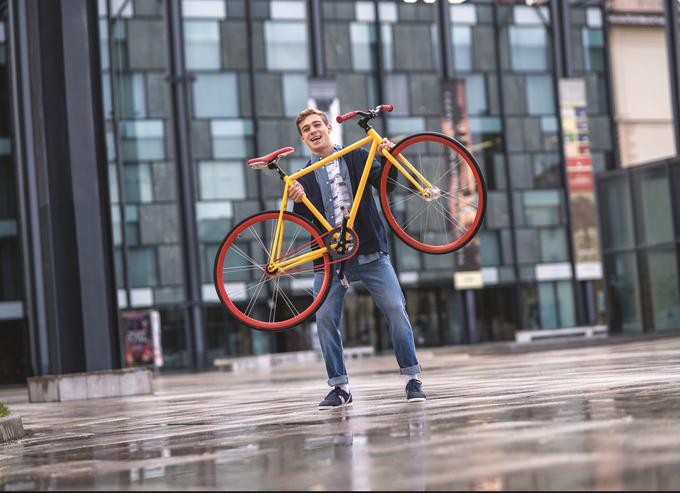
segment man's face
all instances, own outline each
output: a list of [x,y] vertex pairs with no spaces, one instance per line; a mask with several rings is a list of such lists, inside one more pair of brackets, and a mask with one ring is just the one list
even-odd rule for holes
[[330,137],[331,126],[325,124],[321,116],[312,114],[304,119],[299,125],[301,136],[301,141],[308,146],[312,153],[319,155],[325,154],[334,147]]

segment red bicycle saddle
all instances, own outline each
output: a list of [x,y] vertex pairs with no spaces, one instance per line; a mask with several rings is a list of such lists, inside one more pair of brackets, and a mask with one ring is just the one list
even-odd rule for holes
[[259,164],[267,164],[272,161],[278,157],[283,157],[290,154],[294,152],[295,149],[292,147],[284,147],[265,156],[254,158],[247,161],[248,165],[252,166]]

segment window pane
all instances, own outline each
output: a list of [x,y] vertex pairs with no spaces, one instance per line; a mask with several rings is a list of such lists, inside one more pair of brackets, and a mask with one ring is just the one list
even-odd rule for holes
[[545,28],[541,27],[523,27],[511,26],[509,29],[512,69],[519,71],[544,71],[548,69],[546,49],[547,47]]
[[[142,73],[121,75],[114,78],[115,90],[118,98],[117,100],[119,115],[119,119],[136,118],[143,118],[147,116],[146,111],[146,100],[145,79]],[[106,102],[108,103],[110,108],[110,102]]]
[[538,285],[538,293],[541,329],[557,328],[558,326],[556,301],[555,297],[554,282],[540,282]]
[[456,70],[461,71],[468,71],[472,69],[472,56],[471,33],[470,27],[466,26],[453,26],[451,29],[451,36],[453,48],[453,55],[454,59],[453,63]]
[[[673,189],[672,196],[675,197],[675,205],[680,204],[680,166],[676,166],[672,168],[673,184]],[[676,210],[675,209],[674,214],[676,227],[675,228],[676,234],[678,239],[680,239],[680,211]]]
[[165,156],[164,135],[163,120],[149,120],[143,121],[133,121],[121,122],[121,153],[123,160],[129,161],[144,160],[162,160]]
[[452,23],[469,24],[477,24],[477,17],[476,6],[468,4],[469,5],[450,5],[450,19]]
[[183,0],[182,5],[182,13],[184,18],[216,18],[220,19],[225,18],[226,14],[225,8],[225,4],[223,0]]
[[678,267],[675,249],[666,249],[647,252],[644,256],[648,278],[645,283],[649,290],[649,298],[654,324],[654,329],[661,330],[676,329],[680,328],[680,295],[678,281]]
[[486,114],[487,110],[486,91],[485,76],[481,74],[467,75],[465,79],[466,101],[468,114],[472,115],[481,114]]
[[633,175],[634,185],[636,196],[636,208],[637,216],[636,220],[639,236],[639,241],[644,244],[651,244],[673,240],[672,208],[671,204],[668,179],[665,168],[658,168]]
[[227,117],[239,117],[238,104],[237,80],[235,74],[219,73],[221,74],[197,74],[193,87],[194,116],[200,118]]
[[480,231],[479,235],[480,239],[480,261],[482,266],[497,266],[501,264],[499,238],[499,231]]
[[541,225],[547,225],[560,224],[562,216],[562,202],[560,192],[556,190],[537,190],[522,192],[522,202],[525,224],[538,226]]
[[556,283],[557,287],[557,294],[559,302],[560,327],[571,327],[576,325],[574,301],[572,283],[568,281],[560,281]]
[[305,7],[305,2],[301,0],[271,0],[271,17],[277,19],[304,19],[306,14]]
[[610,314],[610,325],[614,331],[631,332],[642,332],[640,304],[638,272],[635,256],[631,253],[611,255],[609,268],[610,278],[609,292]]
[[526,284],[522,286],[521,300],[522,302],[522,312],[523,328],[528,329],[536,329],[540,327],[539,316],[539,306],[537,289],[536,284]]
[[549,228],[547,229],[541,229],[539,235],[540,239],[541,261],[544,262],[558,262],[568,260],[566,233],[564,228]]
[[604,69],[604,48],[603,33],[601,29],[595,29],[583,28],[582,33],[584,53],[584,62],[586,71],[593,71],[602,72]]
[[301,22],[265,22],[266,63],[268,70],[306,70],[308,65],[307,60],[307,28],[305,23]]
[[631,197],[628,179],[625,175],[616,178],[603,181],[600,189],[602,198],[601,198],[603,221],[602,225],[604,249],[621,248],[628,248],[633,246],[634,241]]
[[552,76],[527,76],[525,85],[527,102],[529,114],[536,115],[550,115],[555,113],[553,86]]
[[129,258],[129,269],[130,283],[131,287],[140,287],[155,286],[157,283],[157,274],[155,252],[155,248],[130,248],[128,256]]
[[537,231],[534,229],[528,229],[518,228],[516,232],[516,240],[519,248],[517,250],[518,259],[519,263],[536,263],[540,262],[539,245]]
[[391,115],[410,115],[410,105],[408,85],[408,79],[406,75],[401,74],[385,75],[385,99],[394,106],[394,111]]
[[216,22],[184,21],[184,28],[186,65],[188,69],[220,69],[220,47],[219,24]]
[[124,167],[124,181],[125,201],[133,203],[146,202],[150,202],[153,200],[152,191],[152,183],[150,169],[148,163],[141,163],[139,164],[126,164]]
[[373,67],[372,52],[373,54],[373,44],[375,41],[373,26],[365,23],[350,23],[350,31],[352,55],[352,65],[355,70],[371,70]]
[[298,113],[307,107],[308,100],[307,77],[306,75],[291,74],[283,74],[283,91],[285,114],[289,117],[296,117]]
[[394,66],[394,52],[392,32],[392,25],[380,25],[381,33],[381,39],[382,45],[381,50],[383,58],[383,67],[385,71],[389,71],[393,70]]
[[245,185],[243,171],[245,166],[240,162],[202,161],[199,163],[200,183],[200,195],[202,200],[215,199],[245,199]]
[[252,122],[249,120],[236,120],[224,121],[212,120],[210,125],[213,144],[213,156],[216,158],[249,158],[254,155],[252,138],[253,132]]

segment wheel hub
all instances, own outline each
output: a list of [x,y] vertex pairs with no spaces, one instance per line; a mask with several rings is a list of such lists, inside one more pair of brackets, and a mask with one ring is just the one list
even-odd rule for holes
[[431,187],[426,190],[427,194],[427,195],[424,196],[424,199],[429,202],[436,200],[441,197],[441,190],[437,187]]

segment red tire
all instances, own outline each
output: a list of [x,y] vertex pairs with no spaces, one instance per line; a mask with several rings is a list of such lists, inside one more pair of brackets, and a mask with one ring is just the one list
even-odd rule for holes
[[460,143],[451,137],[433,132],[410,135],[397,144],[391,153],[402,165],[399,155],[405,157],[433,186],[430,197],[426,198],[389,160],[385,159],[380,181],[379,194],[383,213],[395,234],[414,249],[431,254],[446,254],[462,248],[472,239],[482,225],[486,206],[486,185],[478,164],[470,152]]
[[[271,211],[254,215],[246,219],[233,228],[220,245],[215,260],[213,274],[216,291],[223,304],[232,315],[244,324],[259,330],[277,332],[292,328],[311,317],[322,304],[330,288],[332,277],[329,255],[325,253],[315,267],[311,261],[280,275],[270,275],[266,270],[272,238],[279,216],[279,211]],[[324,247],[324,241],[315,226],[305,218],[293,213],[283,212],[284,236],[281,259],[290,258],[315,249]],[[314,277],[320,271],[323,277],[318,293],[314,291]]]

